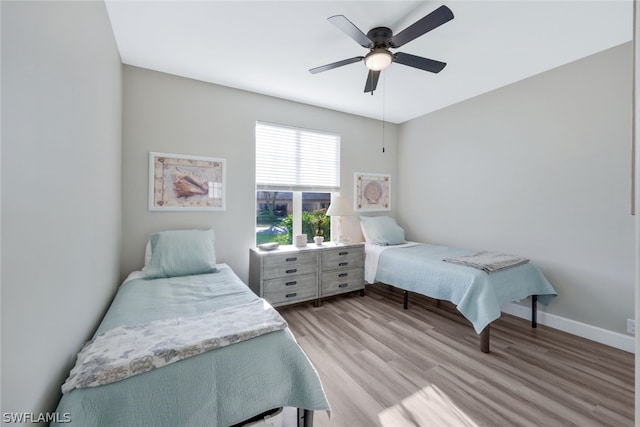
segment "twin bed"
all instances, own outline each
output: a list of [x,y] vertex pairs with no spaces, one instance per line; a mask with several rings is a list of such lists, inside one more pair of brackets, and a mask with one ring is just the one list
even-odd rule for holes
[[483,262],[477,251],[423,243],[405,242],[404,231],[391,217],[361,217],[362,230],[366,241],[365,280],[368,284],[378,282],[394,286],[404,291],[404,308],[407,309],[409,292],[414,292],[439,300],[446,300],[455,304],[459,312],[469,321],[480,336],[480,350],[488,354],[490,345],[490,323],[500,317],[502,304],[531,297],[532,305],[532,328],[537,326],[536,311],[537,301],[547,305],[557,294],[553,287],[537,267],[523,258],[484,253],[484,260],[489,259],[494,262]]
[[[64,393],[57,409],[58,414],[70,414],[71,426],[226,426],[239,425],[260,415],[282,407],[298,408],[298,425],[312,426],[312,410],[329,410],[329,405],[315,369],[284,323],[278,323],[278,314],[247,287],[226,264],[215,264],[212,233],[191,230],[173,235],[160,232],[149,264],[144,271],[133,273],[121,286],[93,338],[83,349],[69,378],[63,387]],[[230,329],[220,337],[195,338],[204,344],[204,351],[194,351],[196,344],[189,342],[176,345],[170,337],[153,345],[151,354],[114,367],[104,367],[104,359],[126,358],[133,349],[118,351],[115,357],[103,355],[99,350],[91,354],[87,349],[113,331],[122,331],[125,337],[132,332],[129,325],[143,325],[142,336],[159,326],[194,330],[192,319],[209,321],[215,325],[228,321]],[[247,317],[242,310],[257,308],[271,316],[248,330],[237,320]],[[121,379],[127,369],[141,372]],[[158,361],[161,365],[173,357],[176,361],[158,368]],[[206,347],[214,344],[223,344],[213,350]],[[121,345],[115,340],[109,347]]]

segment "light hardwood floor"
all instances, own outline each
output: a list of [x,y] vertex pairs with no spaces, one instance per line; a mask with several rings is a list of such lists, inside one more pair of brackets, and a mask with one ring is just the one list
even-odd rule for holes
[[409,310],[402,310],[402,292],[385,285],[377,284],[367,287],[366,295],[351,294],[325,300],[320,307],[305,304],[279,309],[298,341],[317,369],[332,407],[331,418],[325,413],[315,413],[315,427],[332,426],[338,427],[469,426],[616,426],[634,426],[634,355],[540,325],[532,330],[528,321],[505,314],[491,326],[491,354],[479,352],[479,339],[468,322],[450,304],[411,294]]

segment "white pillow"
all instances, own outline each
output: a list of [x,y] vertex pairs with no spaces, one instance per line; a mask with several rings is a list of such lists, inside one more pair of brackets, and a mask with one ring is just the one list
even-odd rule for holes
[[366,242],[369,243],[379,245],[393,245],[406,243],[405,238],[405,233],[403,228],[399,226],[393,218],[386,216],[382,216],[368,217],[364,216],[360,218],[361,229]]
[[144,265],[142,269],[142,271],[146,271],[151,261],[152,255],[151,243],[148,239],[146,245],[145,250],[145,254]]

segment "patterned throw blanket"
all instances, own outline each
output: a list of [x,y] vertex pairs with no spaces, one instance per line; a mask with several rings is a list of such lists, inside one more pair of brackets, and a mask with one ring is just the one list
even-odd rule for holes
[[530,261],[526,258],[486,251],[482,251],[475,254],[465,256],[444,258],[443,261],[447,262],[471,267],[482,270],[488,273],[499,271],[505,269],[514,267],[528,263]]
[[95,337],[84,345],[78,355],[76,364],[62,387],[62,392],[67,393],[75,388],[92,387],[115,382],[212,350],[246,340],[277,330],[284,329],[288,324],[263,298],[252,302],[197,316],[153,321],[144,324],[119,326]]

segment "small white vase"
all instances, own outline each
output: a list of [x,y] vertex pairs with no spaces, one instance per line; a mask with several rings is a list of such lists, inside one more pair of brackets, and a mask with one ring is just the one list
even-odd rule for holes
[[323,236],[315,236],[314,239],[315,244],[318,246],[322,246],[324,238]]

